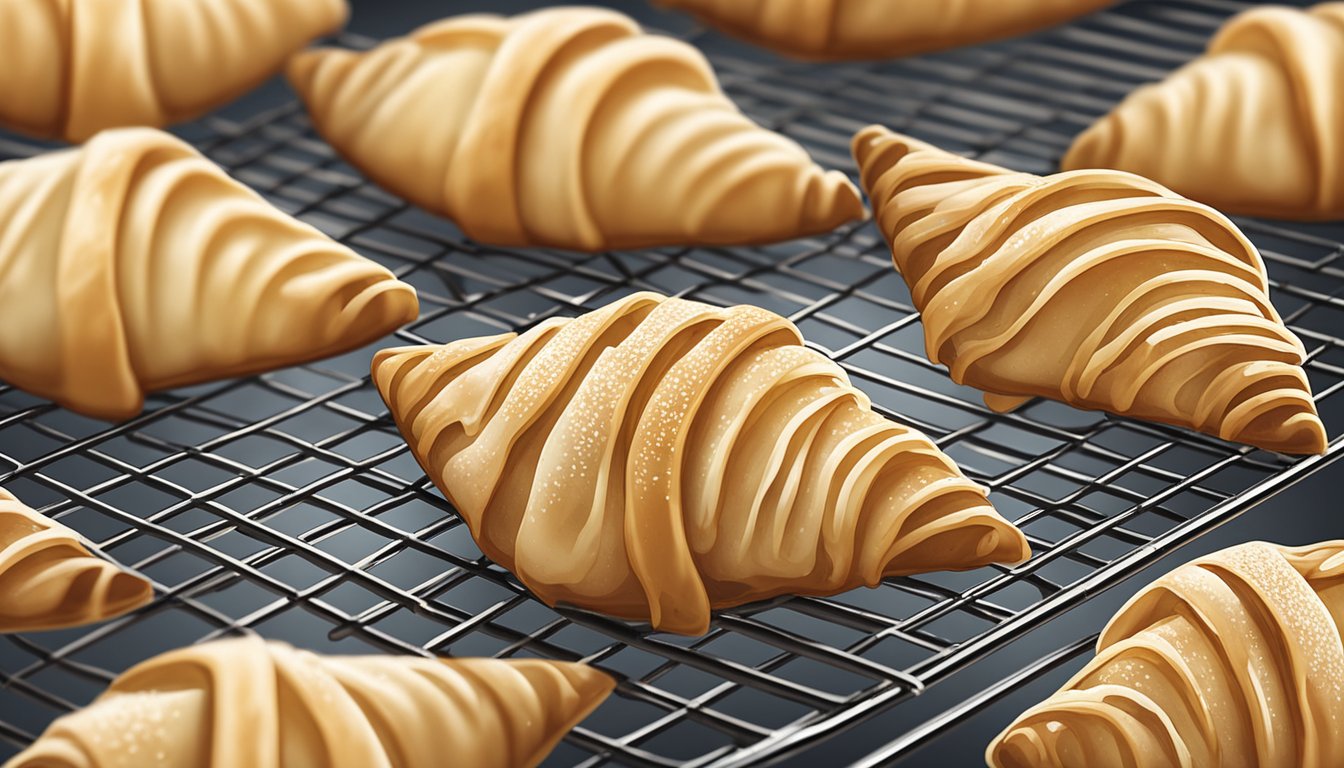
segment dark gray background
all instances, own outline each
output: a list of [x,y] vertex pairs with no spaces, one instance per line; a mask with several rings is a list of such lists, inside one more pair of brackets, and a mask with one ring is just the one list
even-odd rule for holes
[[[788,763],[794,765],[838,765],[863,757],[909,730],[1067,642],[1096,632],[1124,599],[1157,574],[1200,553],[1255,538],[1287,543],[1302,543],[1344,535],[1344,522],[1337,521],[1334,508],[1327,509],[1326,494],[1339,472],[1338,468],[1320,473],[1166,559],[1139,576],[1103,594],[1007,648],[928,690],[925,694],[828,741],[823,746]],[[984,746],[1016,713],[1047,695],[1086,660],[1083,656],[1042,677],[900,761],[901,765],[980,765]],[[510,13],[544,5],[534,0],[354,0],[350,31],[376,38],[398,35],[435,18],[472,11]],[[340,651],[342,645],[326,635],[331,626],[296,623],[297,610],[256,627],[267,636],[310,638],[318,650]],[[675,32],[685,30],[691,23],[685,16],[658,10],[643,0],[603,3],[629,13],[650,26]],[[174,631],[174,643],[197,641],[202,630],[178,620],[178,614],[168,610],[136,625],[155,632]],[[293,93],[277,80],[228,110],[250,117],[267,101],[290,101]],[[15,490],[36,507],[55,503],[63,494],[23,479]],[[700,40],[705,45],[732,47],[734,53],[769,63],[771,55],[712,36]],[[12,720],[36,730],[52,715],[41,709],[26,719],[22,713],[0,711],[0,720]],[[129,563],[144,555],[135,546],[162,545],[148,536],[110,553]],[[91,537],[112,536],[96,527],[97,515],[76,513],[74,520]],[[76,422],[75,431],[84,423],[58,412],[41,417],[54,423]],[[0,434],[0,451],[24,455],[26,446],[12,445]],[[345,356],[357,359],[351,369],[367,369],[367,350]],[[452,648],[454,653],[491,653],[465,642]],[[86,686],[69,695],[77,701],[93,696]],[[843,158],[835,157],[825,162],[852,171]],[[107,663],[108,669],[119,669],[134,658]],[[878,327],[887,320],[866,318],[867,327]],[[1336,228],[1325,234],[1337,242],[1344,238]],[[129,509],[143,502],[129,498],[120,503]],[[37,676],[39,685],[55,686],[49,677]],[[377,434],[384,441],[396,441],[395,433]],[[92,475],[80,479],[81,488],[98,478]],[[613,700],[612,708],[628,705],[628,699]],[[422,567],[436,571],[442,564],[432,561]],[[0,699],[0,709],[19,698]],[[249,508],[254,502],[240,499],[238,506]],[[1334,336],[1344,334],[1344,328],[1328,329]],[[199,439],[188,435],[181,440],[189,444]],[[282,377],[304,375],[297,370]],[[888,0],[897,8],[903,0]],[[0,743],[0,760],[6,755]],[[352,505],[368,504],[354,499]]]

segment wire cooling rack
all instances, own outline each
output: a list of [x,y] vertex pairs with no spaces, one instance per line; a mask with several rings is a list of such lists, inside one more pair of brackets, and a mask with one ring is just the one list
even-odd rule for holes
[[[1295,461],[1186,432],[1037,401],[1009,415],[996,415],[924,358],[917,316],[875,228],[865,223],[818,237],[761,248],[665,249],[592,255],[471,244],[449,223],[412,209],[364,181],[314,136],[301,109],[285,94],[278,104],[246,117],[214,116],[182,131],[215,160],[278,204],[385,265],[419,290],[424,313],[395,342],[437,341],[523,328],[552,315],[577,315],[631,291],[651,289],[720,304],[751,302],[793,318],[813,344],[837,359],[884,413],[928,432],[1028,535],[1035,556],[1023,566],[897,579],[832,598],[782,599],[725,612],[703,638],[670,637],[574,610],[546,608],[477,550],[463,525],[417,467],[366,376],[373,347],[313,365],[156,396],[143,415],[119,426],[88,420],[11,389],[0,390],[0,485],[89,537],[104,553],[152,578],[160,597],[137,614],[93,628],[0,639],[0,760],[25,745],[55,717],[92,699],[116,673],[156,652],[237,632],[254,632],[321,651],[549,657],[590,662],[620,679],[617,694],[568,738],[549,760],[554,765],[739,765],[767,762],[814,748],[846,726],[916,701],[918,693],[1337,456],[1339,439],[1327,456]],[[1048,173],[1073,136],[1138,83],[1155,79],[1196,53],[1214,28],[1243,5],[1217,0],[1130,3],[1034,38],[881,64],[813,66],[787,63],[688,26],[685,34],[710,53],[728,92],[756,119],[797,139],[824,165],[854,171],[846,149],[851,132],[874,121],[1008,167]],[[1269,263],[1276,305],[1310,350],[1309,373],[1330,435],[1344,433],[1344,315],[1344,227],[1242,223]],[[0,155],[32,154],[37,146],[5,138]]]

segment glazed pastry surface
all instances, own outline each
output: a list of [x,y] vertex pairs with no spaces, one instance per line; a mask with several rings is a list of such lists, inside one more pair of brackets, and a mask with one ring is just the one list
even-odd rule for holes
[[300,765],[333,768],[437,768],[446,764],[490,768],[537,766],[567,732],[605,699],[615,685],[611,678],[585,665],[544,660],[440,659],[394,656],[323,656],[275,642],[246,638],[212,642],[163,654],[126,671],[89,707],[61,718],[5,768],[117,768],[137,766],[236,768],[287,768]]
[[276,209],[178,139],[152,128],[105,131],[82,147],[0,164],[0,305],[6,306],[6,322],[0,326],[0,379],[76,411],[101,418],[124,419],[140,413],[146,392],[287,366],[356,348],[417,317],[415,292],[379,266]]
[[865,215],[858,192],[842,173],[819,169],[796,142],[754,124],[724,95],[708,62],[694,47],[671,38],[645,34],[624,14],[596,8],[553,8],[514,17],[475,15],[448,18],[366,52],[322,48],[297,55],[289,67],[289,78],[305,102],[318,132],[342,155],[379,184],[423,208],[451,218],[474,240],[505,245],[542,245],[587,251],[648,246],[769,242],[822,232]]
[[5,98],[0,100],[0,125],[31,134],[82,142],[103,129],[127,126],[163,126],[198,116],[253,89],[279,70],[288,56],[314,38],[337,30],[345,21],[347,10],[343,0],[6,0],[0,4],[0,78],[5,84]]
[[1015,36],[1058,24],[1111,4],[1113,0],[875,0],[655,0],[663,6],[683,10],[728,33],[793,57],[814,60],[879,59],[898,57],[968,45]]
[[1281,7],[1258,7],[1236,16],[1218,32],[1203,55],[1159,83],[1138,88],[1113,111],[1078,137],[1062,163],[1064,169],[1096,167],[1118,168],[1147,176],[1178,192],[1230,213],[1283,219],[1344,220],[1344,20],[1344,3],[1334,2],[1304,10]]
[[147,581],[93,555],[74,531],[28,507],[0,488],[0,633],[23,632],[68,628],[99,622],[121,615],[150,602],[154,592]]
[[1344,765],[1344,651],[1340,630],[1344,619],[1344,540],[1297,548],[1255,542],[1230,548],[1178,568],[1140,592],[1110,622],[1098,642],[1097,656],[1054,696],[1023,714],[988,747],[987,761],[996,768],[1166,766],[1185,768],[1288,768]]
[[704,633],[712,610],[783,594],[834,594],[893,575],[1021,562],[1031,554],[1024,535],[991,508],[983,488],[970,481],[923,434],[881,418],[833,361],[803,345],[797,329],[781,316],[748,305],[725,309],[641,292],[574,319],[552,318],[524,333],[467,339],[445,345],[382,350],[373,361],[374,380],[419,462],[463,516],[482,550],[550,604],[568,603],[628,619],[649,620],[657,629],[688,634]]
[[1075,171],[1040,177],[962,158],[874,125],[855,136],[854,152],[879,225],[922,316],[928,358],[947,366],[954,381],[983,389],[990,408],[1007,409],[1037,395],[1077,406],[1192,428],[1226,439],[1286,453],[1311,454],[1324,452],[1326,439],[1303,368],[1305,350],[1270,303],[1266,273],[1258,251],[1225,216],[1140,177],[1117,171]]

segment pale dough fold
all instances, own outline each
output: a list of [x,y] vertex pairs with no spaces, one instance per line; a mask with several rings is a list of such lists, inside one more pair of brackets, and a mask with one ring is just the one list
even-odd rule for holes
[[28,507],[0,488],[0,633],[25,632],[76,627],[113,618],[150,602],[154,591],[147,581],[91,554],[74,531]]
[[1309,10],[1262,6],[1233,17],[1211,41],[1206,53],[1160,82],[1134,90],[1120,105],[1078,137],[1062,162],[1065,169],[1098,167],[1117,168],[1147,176],[1180,193],[1230,213],[1283,219],[1344,220],[1344,2],[1320,4]]
[[473,15],[445,19],[365,52],[323,48],[296,55],[288,75],[308,108],[317,131],[348,160],[376,182],[420,207],[453,219],[473,240],[506,245],[540,245],[588,251],[661,245],[736,244],[776,241],[827,231],[865,215],[858,192],[841,172],[821,170],[796,142],[752,123],[723,93],[707,60],[692,46],[668,37],[643,34],[635,22],[618,12],[594,8],[554,8],[512,17]]
[[127,126],[162,126],[196,117],[243,94],[277,72],[288,56],[316,37],[337,30],[348,14],[344,0],[31,0],[0,1],[0,80],[5,83],[4,99],[0,99],[0,124],[26,133],[81,142],[103,129]]
[[1266,273],[1258,251],[1224,215],[1140,177],[1117,171],[1075,171],[1040,177],[966,159],[873,125],[856,135],[853,149],[878,222],[923,319],[928,358],[947,366],[954,381],[984,389],[988,406],[1002,411],[1037,395],[1077,406],[1196,429],[1226,439],[1286,453],[1323,453],[1327,442],[1302,365],[1306,351],[1270,303]]
[[803,345],[797,328],[780,316],[749,305],[726,309],[640,292],[574,319],[550,318],[525,333],[467,339],[449,344],[384,350],[372,362],[375,382],[417,459],[467,522],[482,550],[550,604],[568,603],[628,619],[648,620],[659,630],[698,635],[707,630],[711,610],[783,594],[834,594],[893,575],[1024,561],[1031,553],[1023,534],[994,511],[981,487],[972,482],[923,434],[880,417],[835,362]]
[[78,412],[118,420],[140,413],[146,392],[288,366],[353,349],[380,337],[418,316],[415,292],[384,269],[280,211],[179,140],[155,129],[136,128],[105,131],[82,147],[0,164],[0,306],[5,307],[5,322],[0,325],[0,379]]
[[787,55],[807,60],[886,59],[963,46],[1019,35],[1052,26],[1111,4],[1115,0],[654,0],[661,5],[686,11],[723,31]]
[[1340,631],[1344,618],[1344,540],[1297,548],[1255,542],[1234,547],[1184,565],[1150,585],[1123,607],[1102,633],[1095,658],[1054,696],[1023,714],[988,747],[987,761],[997,768],[1124,768],[1130,766],[1178,766],[1182,768],[1321,768],[1344,765],[1344,651]]
[[163,654],[126,671],[89,707],[61,718],[5,768],[130,768],[134,766],[236,768],[437,768],[446,765],[498,768],[538,765],[565,734],[605,699],[615,685],[613,679],[585,665],[545,660],[432,659],[409,656],[324,656],[252,637],[211,642]]

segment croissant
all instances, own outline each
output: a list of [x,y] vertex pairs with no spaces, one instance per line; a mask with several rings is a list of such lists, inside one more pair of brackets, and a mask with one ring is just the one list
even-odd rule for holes
[[61,718],[6,768],[111,768],[134,765],[281,768],[285,766],[325,766],[329,768],[437,768],[446,764],[485,768],[538,765],[567,732],[605,699],[615,685],[611,678],[585,665],[544,660],[436,659],[387,656],[323,656],[253,637],[212,642],[163,654],[124,672],[91,706]]
[[1257,250],[1224,216],[1145,179],[1118,171],[1076,171],[1041,177],[968,160],[873,125],[855,136],[854,152],[878,222],[923,319],[928,358],[948,366],[953,380],[985,390],[988,406],[1003,411],[1037,395],[1077,406],[1192,428],[1229,440],[1287,453],[1322,453],[1327,441],[1302,367],[1306,352],[1270,303],[1266,271]]
[[701,20],[728,33],[790,56],[808,60],[883,59],[935,51],[1015,36],[1051,26],[1111,4],[1114,0],[964,0],[952,4],[942,0],[773,0],[746,3],[741,0],[655,0],[663,6],[688,11]]
[[0,99],[0,123],[26,133],[81,142],[103,129],[122,126],[162,126],[196,117],[252,89],[279,70],[288,56],[312,39],[340,28],[348,14],[344,0],[192,0],[9,0],[0,4],[0,81],[5,82],[5,98]]
[[148,582],[92,555],[74,531],[26,506],[5,490],[0,489],[0,633],[25,632],[75,627],[114,618],[146,604],[152,599],[153,590]]
[[1130,766],[1233,767],[1320,767],[1344,765],[1344,724],[1339,717],[1344,694],[1344,646],[1340,645],[1344,615],[1344,540],[1297,549],[1258,542],[1230,548],[1178,568],[1142,591],[1119,612],[1102,633],[1095,658],[1054,696],[1023,714],[988,747],[987,761],[998,768],[1053,766],[1099,768]]
[[1176,71],[1163,82],[1138,88],[1111,113],[1079,136],[1063,160],[1064,168],[1111,167],[1145,175],[1179,192],[1230,213],[1286,219],[1322,220],[1344,219],[1344,112],[1338,105],[1344,89],[1344,2],[1319,4],[1309,11],[1279,7],[1258,7],[1236,16],[1213,38],[1205,55]]
[[787,593],[833,594],[892,575],[1026,560],[1031,552],[1022,533],[995,513],[984,493],[921,433],[881,418],[835,363],[803,345],[797,329],[784,318],[752,306],[720,308],[640,292],[572,320],[551,318],[527,332],[379,352],[372,365],[376,385],[421,465],[463,516],[480,547],[549,604],[565,602],[629,619],[649,620],[656,629],[688,634],[707,632],[711,610]]
[[554,8],[513,17],[471,15],[442,20],[365,53],[323,48],[295,56],[288,76],[308,108],[317,131],[348,160],[377,183],[421,207],[453,219],[472,239],[506,245],[541,245],[589,251],[659,245],[734,244],[774,241],[827,231],[865,214],[858,192],[841,172],[820,170],[796,142],[755,125],[723,94],[707,61],[694,47],[670,38],[643,34],[633,20],[617,12],[594,8]]
[[100,134],[83,147],[0,164],[0,306],[5,307],[5,323],[0,324],[0,376],[16,386],[91,416],[120,420],[139,413],[146,392],[291,365],[359,347],[417,317],[415,292],[385,270],[274,208],[176,138],[153,129],[118,129]]

